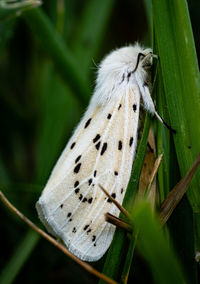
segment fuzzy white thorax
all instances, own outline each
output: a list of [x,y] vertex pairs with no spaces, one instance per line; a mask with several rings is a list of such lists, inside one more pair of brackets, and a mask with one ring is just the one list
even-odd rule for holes
[[[144,48],[138,44],[135,44],[120,48],[113,51],[108,55],[104,59],[100,64],[96,81],[96,85],[94,94],[91,100],[91,104],[95,107],[98,105],[103,106],[111,100],[116,100],[116,96],[119,93],[115,90],[119,90],[122,84],[128,84],[132,86],[137,84],[139,88],[144,102],[144,106],[149,112],[154,113],[155,110],[149,92],[146,92],[143,86],[145,81],[147,77],[147,71],[142,67],[141,60],[139,63],[136,71],[130,75],[130,79],[127,83],[127,75],[133,72],[136,66],[139,52],[146,55],[153,51],[149,48]],[[152,65],[152,58],[150,58],[150,62]]]

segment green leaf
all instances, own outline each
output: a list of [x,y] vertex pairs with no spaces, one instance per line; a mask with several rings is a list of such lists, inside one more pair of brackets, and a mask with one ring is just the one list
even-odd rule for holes
[[30,256],[31,253],[34,249],[36,244],[37,244],[40,237],[37,233],[32,230],[29,230],[16,249],[15,253],[14,253],[9,261],[3,269],[0,276],[0,283],[3,284],[8,284],[13,283],[22,266],[23,266],[26,261],[28,256]]
[[103,38],[113,6],[114,6],[115,1],[111,0],[101,0],[103,1],[95,0],[90,0],[86,6],[79,25],[79,30],[75,38],[74,43],[74,47],[73,49],[77,58],[77,60],[81,62],[82,69],[87,75],[90,71],[91,67],[94,65],[92,61],[95,57],[99,49],[100,49]]
[[[200,77],[192,31],[186,0],[172,1],[166,1],[152,0],[154,30],[154,34],[157,48],[155,51],[159,56],[160,65],[164,89],[163,97],[165,96],[171,124],[177,130],[177,134],[173,136],[181,176],[184,176],[192,164],[200,149],[200,139],[196,139],[200,136]],[[200,177],[200,171],[198,170],[187,192],[190,203],[195,214],[200,212],[200,187],[199,183]],[[196,246],[199,251],[200,248],[200,240],[198,236]],[[196,236],[200,235],[197,231]],[[198,226],[198,232],[200,229]]]
[[26,12],[23,16],[34,34],[39,40],[43,48],[48,55],[50,55],[57,69],[64,79],[68,84],[71,89],[76,97],[85,105],[87,104],[90,91],[88,87],[88,83],[85,75],[81,70],[80,66],[76,61],[73,55],[65,45],[62,39],[55,29],[53,25],[48,18],[40,8]]
[[159,223],[156,219],[152,211],[150,204],[143,200],[136,204],[132,213],[132,221],[134,230],[139,232],[138,237],[137,246],[140,251],[150,267],[156,283],[163,284],[175,283],[177,284],[182,283],[186,283],[183,276],[183,273],[174,253],[167,238],[163,234],[161,227]]

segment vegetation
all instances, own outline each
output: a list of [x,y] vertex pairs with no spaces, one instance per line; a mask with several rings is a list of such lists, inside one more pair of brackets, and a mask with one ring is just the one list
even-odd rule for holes
[[[84,1],[74,0],[44,0],[42,6],[39,0],[10,1],[2,0],[0,4],[0,71],[1,123],[0,176],[0,188],[12,203],[25,215],[41,227],[35,208],[35,204],[44,186],[53,166],[85,109],[91,95],[94,84],[96,66],[103,56],[112,49],[138,40],[148,46],[152,43],[153,52],[160,57],[154,69],[153,95],[159,113],[178,133],[173,134],[157,121],[153,120],[153,125],[158,154],[163,153],[163,160],[158,172],[159,204],[164,200],[169,192],[188,171],[200,150],[200,79],[197,57],[200,53],[200,48],[196,50],[193,36],[199,33],[199,26],[196,22],[200,9],[199,1],[180,1],[156,0],[135,1],[93,0]],[[108,253],[94,267],[116,281],[123,283],[163,283],[198,283],[198,265],[195,260],[196,253],[200,251],[200,169],[198,169],[184,197],[162,230],[156,213],[145,199],[134,203],[146,149],[148,133],[152,119],[147,114],[143,134],[133,168],[133,172],[124,201],[123,206],[129,210],[131,217],[132,235],[118,228]],[[46,281],[53,283],[97,283],[99,280],[84,270],[29,228],[1,203],[1,230],[0,283],[42,283]]]

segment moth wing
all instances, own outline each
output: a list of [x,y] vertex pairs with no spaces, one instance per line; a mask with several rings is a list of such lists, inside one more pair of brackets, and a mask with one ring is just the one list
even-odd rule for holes
[[140,94],[136,85],[130,88],[127,84],[119,93],[117,100],[114,100],[102,107],[98,106],[96,107],[90,106],[74,133],[57,163],[43,192],[36,206],[41,220],[50,232],[61,239],[69,249],[73,253],[83,260],[90,261],[96,261],[104,254],[110,245],[115,230],[114,226],[106,222],[104,216],[106,212],[110,212],[111,214],[118,215],[119,211],[110,201],[101,190],[97,184],[101,184],[120,204],[122,202],[129,179],[137,143],[137,133],[139,114],[140,98]]

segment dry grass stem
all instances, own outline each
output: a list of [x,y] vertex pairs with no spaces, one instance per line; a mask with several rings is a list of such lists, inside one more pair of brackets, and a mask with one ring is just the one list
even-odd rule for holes
[[119,218],[109,213],[106,213],[105,216],[105,220],[110,223],[123,229],[131,233],[132,233],[132,229],[131,225],[130,225],[126,222]]
[[111,202],[113,202],[116,206],[122,213],[123,214],[129,219],[130,219],[130,216],[127,210],[119,204],[119,202],[114,199],[104,188],[103,186],[99,184],[99,186],[101,189],[106,195],[106,196],[110,198]]
[[184,178],[182,178],[170,192],[166,198],[161,205],[160,210],[160,215],[159,213],[160,219],[162,224],[165,224],[168,220],[175,208],[182,198],[186,191],[200,163],[200,152],[197,157],[192,166]]

